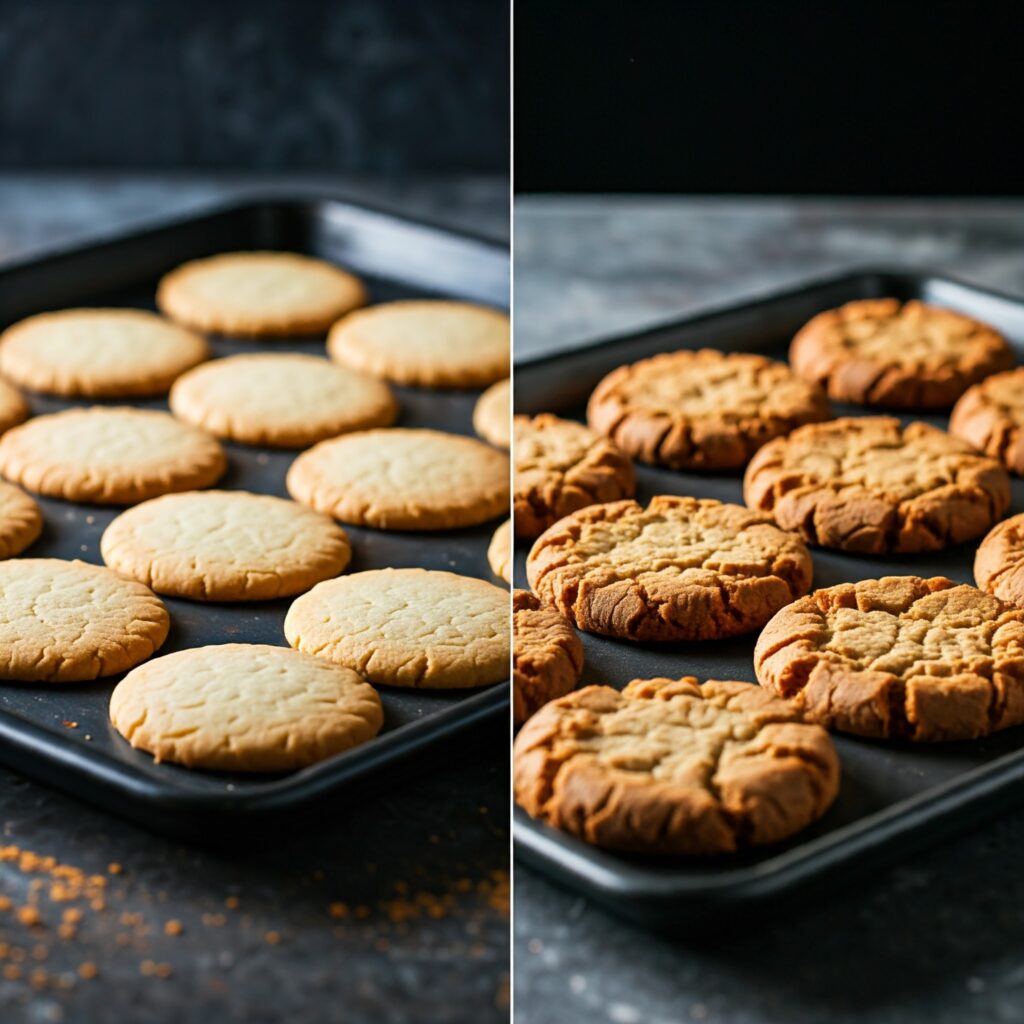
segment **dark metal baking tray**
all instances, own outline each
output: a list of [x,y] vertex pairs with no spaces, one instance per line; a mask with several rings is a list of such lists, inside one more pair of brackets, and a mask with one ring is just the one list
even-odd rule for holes
[[[1024,795],[1024,727],[975,742],[938,745],[885,744],[836,735],[843,771],[839,799],[819,823],[786,843],[738,855],[707,860],[656,859],[609,854],[538,823],[516,807],[513,827],[517,856],[562,883],[581,891],[613,910],[653,927],[676,929],[725,920],[723,910],[751,912],[828,887],[844,885],[853,875],[896,860],[1007,807]],[[586,398],[599,379],[613,368],[657,352],[700,347],[757,352],[784,359],[793,333],[814,314],[853,299],[887,296],[918,298],[962,311],[999,327],[1024,358],[1024,301],[925,271],[866,269],[843,274],[636,333],[611,338],[574,351],[516,362],[515,411],[532,414],[547,411],[582,419]],[[632,644],[582,633],[586,656],[583,681],[620,687],[633,678],[660,676],[754,680],[752,655],[756,634],[728,641],[668,645]],[[919,557],[865,558],[813,549],[815,588],[891,574],[941,575],[971,583],[974,544]],[[639,499],[662,493],[701,496],[742,503],[742,475],[698,475],[638,466]],[[516,586],[525,586],[524,560],[529,545],[519,543],[515,560]],[[1024,510],[1024,480],[1014,478],[1011,514]],[[864,415],[864,408],[838,405],[836,415]],[[915,417],[946,427],[948,416]]]
[[[508,683],[481,690],[421,691],[381,688],[386,722],[377,740],[293,774],[278,777],[228,776],[157,764],[115,734],[107,718],[108,697],[119,676],[84,685],[0,684],[0,759],[11,767],[168,833],[209,836],[242,831],[250,821],[262,827],[270,815],[314,815],[325,798],[358,779],[364,785],[406,756],[507,715]],[[245,203],[177,219],[115,238],[0,268],[0,327],[34,312],[74,305],[153,307],[156,280],[183,260],[229,250],[268,248],[310,253],[352,269],[368,280],[372,302],[426,295],[463,298],[507,309],[510,266],[505,246],[334,199],[275,199]],[[496,522],[474,529],[402,534],[347,527],[355,550],[349,571],[391,566],[442,569],[494,581],[485,556]],[[286,645],[282,626],[289,599],[263,603],[203,604],[165,597],[173,624],[162,654],[205,644],[235,641]],[[46,529],[25,556],[75,558],[102,564],[98,540],[118,510],[41,498]],[[398,389],[401,426],[427,426],[472,435],[471,414],[477,393]],[[230,468],[219,486],[285,496],[284,474],[298,452],[226,444]],[[257,350],[324,352],[324,338],[260,342],[211,337],[214,356]],[[28,394],[34,415],[85,404]],[[167,409],[165,399],[131,402],[142,408]]]

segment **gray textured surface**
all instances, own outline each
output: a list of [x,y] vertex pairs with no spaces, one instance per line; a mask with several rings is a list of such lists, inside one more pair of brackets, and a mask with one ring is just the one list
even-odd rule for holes
[[[876,1024],[964,1024],[1024,1020],[1024,887],[1018,852],[1024,840],[1024,811],[1018,811],[833,896],[762,922],[747,922],[739,912],[715,938],[702,934],[671,940],[644,934],[516,864],[514,892],[515,1017],[522,1024],[718,1022],[722,1024],[812,1024],[869,1020]],[[877,262],[933,266],[982,284],[1024,294],[1024,202],[697,200],[525,197],[516,204],[516,353],[549,351],[591,337],[657,321],[850,265]]]

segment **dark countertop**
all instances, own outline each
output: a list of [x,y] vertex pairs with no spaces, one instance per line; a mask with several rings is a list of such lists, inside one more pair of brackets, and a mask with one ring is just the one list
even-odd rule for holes
[[[676,1024],[687,1021],[745,1024],[836,1024],[869,1020],[874,1024],[977,1024],[1024,1020],[1024,875],[1019,866],[1024,837],[1024,810],[1019,810],[868,879],[851,881],[848,890],[755,922],[737,914],[717,935],[695,934],[675,939],[652,936],[552,885],[520,863],[515,864],[514,905],[515,1019],[522,1024]],[[516,202],[516,355],[540,352],[656,321],[845,267],[876,262],[934,267],[978,283],[1024,295],[1024,202],[525,197]]]
[[[508,1017],[508,760],[493,755],[506,747],[507,729],[500,724],[457,749],[406,764],[405,774],[325,810],[317,823],[302,830],[278,827],[228,848],[210,849],[167,841],[0,768],[0,1018],[5,1024],[66,1021],[70,1024],[222,1022],[487,1022]],[[0,260],[251,190],[252,180],[37,176],[0,178]],[[390,185],[309,180],[308,184],[484,234],[507,237],[507,185],[500,180],[442,180]],[[41,889],[42,926],[18,920],[33,885]],[[97,978],[79,976],[82,964],[96,965]],[[90,897],[62,903],[69,888]],[[69,909],[83,912],[79,923],[61,916]],[[102,880],[83,884],[80,873]]]

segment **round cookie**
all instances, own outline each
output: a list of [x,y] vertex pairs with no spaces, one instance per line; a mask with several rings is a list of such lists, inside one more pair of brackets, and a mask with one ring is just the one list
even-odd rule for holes
[[1014,364],[1012,351],[1003,337],[991,327],[953,311],[914,301],[903,303],[894,298],[858,300],[815,316],[794,336],[789,353],[790,364],[799,376],[822,385],[833,400],[912,411],[949,409],[969,386]]
[[788,704],[747,683],[710,680],[699,686],[695,678],[634,680],[621,693],[608,687],[592,685],[546,705],[521,729],[514,746],[514,784],[516,800],[530,815],[596,846],[624,852],[691,856],[730,853],[744,847],[778,842],[800,831],[822,816],[837,796],[840,771],[838,756],[829,735],[819,726],[804,723]]
[[238,491],[208,491],[166,495],[135,506],[115,518],[102,535],[101,552],[108,567],[145,584],[158,593],[204,601],[257,601],[292,596],[342,572],[352,557],[347,534],[330,519],[284,499]]
[[590,506],[563,519],[537,539],[527,559],[527,577],[535,593],[582,630],[634,641],[683,641],[715,639],[737,635],[759,628],[780,608],[809,591],[812,575],[811,557],[800,539],[779,529],[770,518],[739,506],[695,498],[658,496],[645,508],[633,500]]
[[132,309],[94,309],[84,308],[40,314],[14,324],[0,335],[0,373],[13,382],[32,391],[62,396],[119,397],[159,395],[165,393],[178,376],[209,357],[207,342],[199,335],[151,313]]
[[568,621],[551,609],[544,607],[536,596],[524,590],[513,590],[513,720],[515,725],[521,724],[547,703],[572,691],[578,682],[583,669],[584,653],[581,641]]
[[281,772],[299,769],[357,746],[375,737],[384,721],[381,703],[376,691],[353,671],[287,648],[266,645],[226,644],[189,649],[157,658],[129,673],[115,688],[110,699],[110,719],[115,729],[135,748],[150,752],[156,761],[215,771],[250,772]]
[[506,520],[496,529],[488,548],[488,561],[493,573],[507,583],[511,583],[511,569],[512,547],[511,520]]
[[289,493],[304,505],[348,523],[390,530],[438,530],[479,524],[507,512],[509,501],[509,457],[476,440],[426,429],[392,429],[358,432],[322,442],[297,458],[288,471],[286,482]]
[[6,559],[18,555],[40,536],[43,526],[43,516],[37,503],[17,487],[6,483],[0,483],[0,559]]
[[662,354],[617,369],[603,379],[591,395],[586,412],[589,425],[634,458],[680,470],[722,470],[742,468],[764,443],[801,425],[826,419],[830,409],[822,389],[799,378],[785,364],[752,354],[727,354],[708,349],[697,351],[685,350]]
[[291,604],[283,627],[290,646],[353,669],[373,684],[425,688],[465,688],[492,684],[509,678],[509,592],[485,581],[444,572],[415,569],[387,569],[362,572],[321,583]]
[[28,418],[30,410],[26,401],[18,390],[0,379],[0,434],[23,422]]
[[390,425],[397,416],[397,404],[387,384],[347,370],[321,358],[297,353],[239,354],[207,363],[179,377],[170,392],[170,407],[175,416],[220,437],[248,444],[276,447],[304,447],[343,433]]
[[633,497],[636,489],[634,467],[628,456],[609,440],[580,424],[548,414],[532,417],[516,416],[514,423],[514,520],[516,536],[533,539],[563,517],[585,506]]
[[479,398],[474,408],[473,425],[477,434],[493,445],[507,450],[510,446],[510,404],[511,394],[510,379],[505,379],[490,386]]
[[753,656],[759,682],[787,700],[808,719],[831,729],[869,737],[926,741],[973,739],[1024,722],[1024,613],[969,585],[958,585],[945,578],[889,577],[821,589],[783,609],[770,621],[758,639]]
[[328,353],[333,360],[354,370],[401,384],[433,388],[472,388],[486,386],[508,376],[510,367],[509,317],[500,311],[467,303],[431,300],[417,300],[385,303],[349,315],[333,326],[328,337]]
[[825,547],[867,554],[932,552],[984,534],[1003,515],[1010,503],[1010,480],[1005,470],[996,460],[980,455],[969,445],[928,424],[917,422],[905,427],[894,417],[857,417],[806,426],[765,446],[751,461],[743,483],[746,505],[773,516],[783,529],[799,532],[807,542]]
[[974,565],[974,577],[979,588],[1018,608],[1024,608],[1024,514],[1020,514],[998,523],[983,540],[977,550]]
[[68,410],[35,418],[0,437],[0,471],[7,479],[37,493],[73,501],[101,504],[132,504],[165,493],[207,487],[216,482],[226,469],[226,459],[220,444],[206,433],[181,423],[166,413],[123,407],[98,407]]
[[228,253],[191,261],[168,273],[159,283],[156,296],[158,308],[178,322],[203,331],[256,337],[309,335],[323,333],[339,317],[367,302],[366,288],[359,278],[325,261],[287,252],[248,251]]
[[950,433],[989,455],[1000,460],[1010,472],[1024,476],[1024,366],[1007,372],[996,374],[969,388],[957,402],[952,412],[949,427]]
[[0,679],[65,683],[89,680],[122,672],[144,661],[164,643],[171,623],[162,602],[145,585],[124,578],[106,568],[77,561],[20,558],[0,562]]

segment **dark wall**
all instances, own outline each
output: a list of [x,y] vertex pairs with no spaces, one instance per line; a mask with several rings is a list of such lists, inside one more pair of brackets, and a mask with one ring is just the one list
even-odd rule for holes
[[410,171],[508,172],[508,0],[205,0],[0,0],[0,168],[77,167],[289,169],[383,173]]

